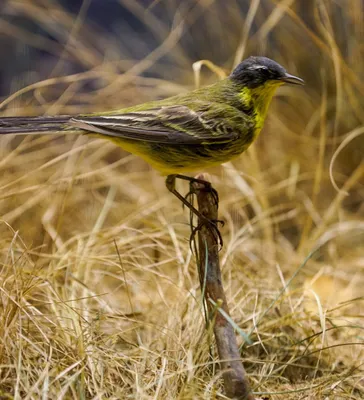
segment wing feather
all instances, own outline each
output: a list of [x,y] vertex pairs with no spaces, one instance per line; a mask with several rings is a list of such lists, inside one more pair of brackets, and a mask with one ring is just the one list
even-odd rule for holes
[[190,144],[215,143],[222,143],[236,139],[238,133],[233,128],[229,126],[223,115],[213,116],[207,114],[211,107],[207,107],[205,112],[197,112],[184,105],[175,105],[171,106],[161,106],[142,111],[135,111],[117,114],[112,114],[97,116],[85,116],[72,118],[69,123],[73,126],[89,132],[93,132],[117,138],[169,144]]

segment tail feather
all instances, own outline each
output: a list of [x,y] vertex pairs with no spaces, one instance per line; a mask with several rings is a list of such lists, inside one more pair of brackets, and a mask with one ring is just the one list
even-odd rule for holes
[[67,122],[70,120],[71,116],[64,115],[66,116],[52,116],[20,117],[0,117],[0,135],[7,134],[35,134],[54,133],[58,132],[63,131],[67,128]]

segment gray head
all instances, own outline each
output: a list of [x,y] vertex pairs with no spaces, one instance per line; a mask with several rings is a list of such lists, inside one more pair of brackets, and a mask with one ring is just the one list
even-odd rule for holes
[[282,66],[276,62],[266,57],[257,57],[253,56],[246,59],[239,64],[230,75],[230,78],[247,87],[252,89],[263,85],[269,81],[276,81],[277,84],[289,83],[294,84],[302,85],[305,83],[301,78],[288,74]]

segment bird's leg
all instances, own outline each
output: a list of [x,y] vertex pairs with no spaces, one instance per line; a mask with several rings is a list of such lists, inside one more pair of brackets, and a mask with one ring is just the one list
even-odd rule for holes
[[176,178],[180,179],[190,181],[190,190],[187,196],[193,195],[196,192],[192,185],[194,183],[199,183],[204,185],[204,190],[212,191],[216,203],[218,203],[218,194],[216,190],[212,187],[210,182],[201,179],[193,178],[188,176],[177,174],[167,175],[166,181],[166,185],[167,189],[179,199],[182,203],[185,206],[195,215],[199,218],[199,222],[198,227],[193,230],[191,237],[192,239],[196,233],[201,227],[203,224],[207,224],[214,232],[222,248],[223,242],[221,235],[217,226],[217,223],[225,224],[220,220],[213,221],[208,219],[203,215],[183,196],[176,190],[175,185]]

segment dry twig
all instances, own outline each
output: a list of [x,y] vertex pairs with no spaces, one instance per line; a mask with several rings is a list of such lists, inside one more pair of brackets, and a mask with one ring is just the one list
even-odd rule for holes
[[[219,258],[219,244],[214,233],[203,221],[199,221],[200,228],[198,234],[198,255],[197,260],[199,271],[201,287],[205,300],[208,314],[208,321],[213,323],[213,328],[222,370],[226,394],[231,398],[235,398],[247,400],[255,399],[251,392],[240,356],[233,327],[224,315],[230,315],[222,282]],[[194,191],[197,197],[198,207],[201,214],[209,220],[218,220],[218,203],[216,197],[210,190],[206,190],[207,187],[198,183],[193,184]],[[199,176],[198,179],[203,179],[203,176]]]

